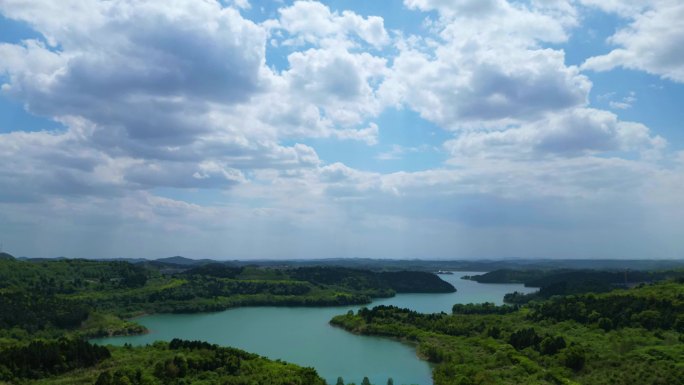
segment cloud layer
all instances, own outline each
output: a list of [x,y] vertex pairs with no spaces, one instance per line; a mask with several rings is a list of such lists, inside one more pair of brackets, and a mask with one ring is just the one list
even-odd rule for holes
[[[680,4],[673,1],[630,2],[542,1],[405,0],[402,12],[424,18],[419,33],[387,28],[384,16],[337,9],[315,1],[294,1],[258,22],[244,16],[260,6],[243,1],[226,4],[214,0],[136,1],[65,1],[56,6],[42,1],[0,1],[0,14],[31,26],[42,38],[0,45],[2,97],[24,106],[28,112],[57,122],[61,129],[34,132],[31,127],[11,127],[0,139],[0,230],[22,255],[151,256],[177,254],[231,258],[332,257],[676,257],[684,251],[673,229],[683,226],[684,157],[664,136],[645,125],[591,105],[592,72],[621,66],[661,76],[676,83],[684,82],[678,53]],[[583,21],[582,12],[596,8],[627,20],[609,42],[619,47],[605,55],[588,58],[581,67],[566,64],[564,46]],[[363,157],[387,163],[438,151],[443,160],[417,171],[385,171],[342,163],[340,153],[351,149]],[[391,127],[385,117],[398,111],[415,112],[425,141],[392,142],[387,138],[409,136],[407,127]]]
[[684,82],[684,54],[681,49],[684,44],[684,25],[680,22],[684,16],[684,3],[676,0],[650,0],[635,4],[618,2],[614,3],[608,2],[604,4],[597,2],[587,2],[608,11],[616,13],[630,20],[630,24],[618,30],[614,35],[609,38],[609,43],[618,47],[606,54],[589,58],[583,63],[583,68],[599,71],[604,71],[619,67],[645,71],[680,83]]

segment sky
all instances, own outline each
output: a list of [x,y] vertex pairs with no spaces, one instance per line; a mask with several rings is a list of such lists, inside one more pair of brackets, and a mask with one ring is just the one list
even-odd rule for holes
[[13,255],[35,257],[63,256],[93,258],[182,256],[219,259],[356,258],[494,259],[503,258],[684,258],[684,45],[684,4],[679,0],[339,0],[324,1],[192,0],[133,0],[0,0],[0,244]]

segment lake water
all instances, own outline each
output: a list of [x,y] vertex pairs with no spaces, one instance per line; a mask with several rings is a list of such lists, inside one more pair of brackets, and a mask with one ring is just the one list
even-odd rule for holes
[[[150,330],[148,334],[138,336],[118,337],[92,340],[97,343],[119,345],[126,343],[134,345],[144,345],[159,340],[167,341],[176,338],[192,340],[202,340],[221,345],[235,347],[274,359],[280,359],[304,366],[312,366],[330,384],[334,384],[338,376],[342,376],[346,382],[360,383],[364,375],[368,377],[374,385],[384,385],[390,376],[396,384],[432,385],[430,365],[417,358],[415,349],[411,346],[385,338],[355,335],[329,325],[329,321],[333,316],[355,310],[361,306],[342,307],[313,308],[291,307],[252,307],[232,309],[215,313],[187,314],[161,314],[142,317],[135,320]],[[450,312],[453,304],[460,303],[494,302],[501,305],[504,294],[515,291],[531,292],[536,289],[510,284],[480,284],[473,281],[459,279],[464,275],[480,274],[469,272],[457,272],[452,275],[439,275],[457,288],[457,293],[439,294],[401,294],[391,298],[375,300],[369,307],[380,305],[394,305],[422,312]]]

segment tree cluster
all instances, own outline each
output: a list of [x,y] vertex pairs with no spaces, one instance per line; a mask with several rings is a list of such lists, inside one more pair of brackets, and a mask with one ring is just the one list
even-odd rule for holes
[[110,357],[110,353],[108,349],[80,339],[70,339],[62,338],[55,341],[32,341],[28,345],[8,348],[0,351],[0,380],[10,381],[17,378],[24,378],[35,379],[66,372],[78,368],[90,367]]
[[533,306],[534,311],[532,318],[540,320],[551,320],[556,322],[570,320],[585,324],[596,324],[604,330],[626,327],[641,327],[648,330],[659,329],[673,329],[684,332],[684,294],[671,296],[634,294],[627,291],[597,295],[591,294],[559,297]]

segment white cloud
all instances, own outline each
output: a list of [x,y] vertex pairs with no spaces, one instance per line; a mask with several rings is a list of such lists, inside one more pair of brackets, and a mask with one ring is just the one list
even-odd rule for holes
[[[279,138],[288,135],[288,126],[281,127],[278,118],[271,122],[263,118],[271,107],[267,101],[296,99],[287,82],[270,72],[264,64],[266,30],[239,15],[236,10],[213,1],[144,2],[123,1],[64,2],[63,7],[68,10],[56,25],[52,6],[41,2],[3,2],[0,9],[5,15],[25,21],[49,39],[53,47],[34,40],[0,46],[4,59],[0,64],[0,71],[8,75],[2,92],[24,103],[29,111],[52,118],[64,124],[65,132],[0,135],[0,144],[13,149],[4,153],[17,166],[5,172],[5,181],[17,186],[34,185],[34,191],[21,190],[13,199],[23,194],[40,199],[41,194],[106,194],[159,187],[198,188],[229,188],[246,181],[250,171],[268,168],[291,169],[315,167],[320,161],[313,148],[299,144],[284,146],[279,144]],[[373,143],[378,128],[372,125],[365,129],[346,127],[338,132],[331,123],[312,125],[310,136],[336,136]]]
[[[44,4],[5,2],[2,9],[6,15],[26,21],[60,47],[54,51],[62,60],[61,66],[51,74],[52,82],[43,87],[33,84],[11,84],[5,92],[32,92],[48,98],[59,92],[65,100],[61,108],[84,106],[87,97],[98,96],[105,90],[109,97],[115,100],[131,97],[144,98],[198,98],[226,101],[242,101],[259,89],[261,65],[264,59],[264,46],[266,34],[259,26],[243,18],[233,8],[222,8],[218,3],[210,1],[179,1],[172,4],[161,2],[143,4],[135,1],[108,2],[88,1],[63,3],[59,18],[55,18],[52,9]],[[34,44],[29,44],[27,50],[47,49]],[[32,66],[17,74],[21,75],[36,71]],[[20,68],[14,68],[13,74],[19,72]],[[82,100],[77,99],[77,92],[82,96]]]
[[369,116],[373,116],[379,113],[380,106],[375,95],[375,91],[371,84],[385,73],[386,60],[366,53],[352,54],[344,49],[327,48],[329,49],[312,49],[302,52],[295,52],[288,56],[290,67],[283,75],[284,79],[288,82],[291,92],[306,101],[319,106],[327,118],[333,122],[347,126],[361,124]]
[[393,62],[392,71],[381,87],[380,94],[387,103],[406,104],[420,113],[422,117],[448,129],[455,129],[472,126],[500,126],[517,122],[533,120],[550,111],[557,111],[586,104],[591,84],[586,76],[580,74],[578,68],[566,65],[563,51],[540,47],[541,42],[559,42],[567,40],[567,29],[575,25],[573,9],[564,12],[565,17],[557,17],[560,7],[528,8],[501,0],[481,1],[441,1],[418,0],[405,2],[410,7],[425,10],[437,9],[442,17],[438,24],[440,41],[407,39],[398,46],[400,52]]
[[598,8],[605,12],[617,13],[619,15],[623,17],[630,17],[647,9],[653,2],[653,0],[579,0],[583,5]]
[[585,76],[579,74],[577,68],[565,66],[563,52],[548,49],[537,50],[504,49],[491,52],[488,48],[477,49],[473,52],[459,52],[448,46],[438,49],[434,60],[425,54],[414,50],[403,51],[394,61],[393,72],[381,89],[381,94],[390,100],[405,103],[420,113],[422,117],[448,129],[482,125],[497,126],[536,119],[546,112],[560,110],[585,104],[591,84]]
[[389,151],[382,152],[377,155],[375,159],[382,160],[395,160],[402,159],[405,155],[413,153],[422,153],[431,150],[430,146],[424,145],[412,147],[408,147],[394,144]]
[[608,41],[618,47],[607,54],[588,58],[582,66],[585,70],[606,71],[618,67],[644,71],[677,82],[684,82],[684,54],[681,49],[684,44],[684,26],[681,22],[684,17],[684,3],[677,0],[653,0],[649,1],[627,3],[624,7],[616,2],[602,5],[592,1],[588,4],[599,6],[606,11],[618,13],[624,17],[631,19],[631,24],[617,31]]
[[631,108],[632,106],[630,103],[622,101],[623,102],[617,101],[610,101],[609,104],[612,109],[618,109],[625,110]]
[[349,129],[337,130],[333,131],[333,136],[339,139],[348,139],[362,141],[369,145],[374,145],[378,143],[379,127],[374,123],[370,123],[368,127],[361,129]]
[[251,5],[249,2],[249,0],[232,0],[232,2],[234,5],[236,7],[240,9],[245,9],[246,10],[251,9]]
[[446,27],[442,33],[463,39],[470,39],[483,41],[501,40],[502,35],[507,37],[503,42],[509,43],[511,38],[516,41],[521,39],[530,42],[540,41],[557,43],[566,41],[568,37],[567,28],[575,26],[577,22],[577,12],[570,2],[564,0],[550,1],[533,1],[528,4],[519,2],[510,2],[506,0],[404,0],[405,5],[410,8],[425,11],[435,10],[439,12],[441,19],[441,24]]
[[[218,257],[267,257],[350,256],[439,257],[526,256],[533,244],[535,256],[558,256],[558,247],[582,239],[601,256],[633,255],[650,247],[669,244],[672,252],[682,251],[676,233],[641,244],[639,235],[650,229],[682,228],[683,155],[665,152],[665,140],[641,123],[620,121],[615,114],[587,106],[592,82],[575,67],[566,65],[562,49],[544,47],[565,42],[579,22],[575,1],[405,0],[413,11],[431,11],[424,36],[402,36],[402,30],[389,37],[382,18],[346,11],[334,12],[320,2],[300,1],[281,9],[276,18],[257,25],[239,13],[249,2],[197,0],[142,2],[129,0],[44,2],[0,0],[0,10],[6,17],[24,20],[47,40],[0,45],[3,92],[34,112],[60,122],[64,128],[54,132],[13,132],[0,135],[0,234],[24,241],[25,254],[50,255],[54,249],[76,256],[102,255],[102,250],[118,250],[118,254],[149,256],[172,253]],[[451,157],[447,163],[419,172],[376,173],[335,162],[333,150],[320,157],[307,138],[363,141],[381,161],[434,150],[420,143],[385,148],[379,117],[394,104],[411,109],[455,136],[442,147]],[[607,1],[599,6],[627,17],[635,3]],[[288,59],[278,69],[265,66],[266,50]],[[634,104],[636,96],[612,97],[602,100],[618,107]],[[62,241],[81,234],[87,240],[79,250]],[[579,249],[569,247],[559,252],[568,257]]]
[[114,195],[120,193],[125,184],[118,169],[121,165],[115,165],[107,155],[85,146],[76,133],[58,134],[43,132],[28,133],[19,131],[7,134],[0,135],[0,163],[4,165],[0,170],[0,176],[3,186],[11,186],[0,191],[0,201],[38,201],[43,199],[44,195]]
[[52,7],[41,2],[4,2],[1,9],[6,15],[26,21],[56,44],[55,49],[30,40],[20,45],[3,44],[0,49],[9,58],[0,69],[8,74],[9,80],[3,87],[4,93],[23,102],[30,112],[57,119],[68,116],[77,116],[92,122],[94,129],[91,135],[93,144],[108,152],[116,151],[132,156],[175,156],[165,149],[192,142],[223,129],[213,120],[215,104],[228,105],[245,102],[266,87],[268,73],[263,64],[266,33],[261,27],[241,17],[235,9],[222,7],[214,1],[190,1],[142,3],[135,1],[98,2],[65,2],[59,18],[55,18]]
[[285,40],[284,44],[294,44],[298,45],[306,43],[329,45],[347,45],[351,44],[350,37],[355,36],[375,48],[379,48],[389,43],[389,37],[384,27],[384,22],[383,18],[376,16],[363,17],[351,11],[333,12],[325,5],[316,1],[296,1],[290,6],[279,9],[279,19],[270,21],[266,24],[272,29],[283,29],[292,37]]
[[647,127],[640,123],[619,121],[616,115],[606,111],[585,108],[572,110],[561,114],[553,114],[546,118],[517,127],[498,131],[462,133],[458,138],[444,144],[457,161],[474,156],[481,157],[535,159],[549,155],[558,156],[580,156],[604,152],[627,151],[637,151],[649,156],[665,147],[666,142],[663,138],[653,135]]

